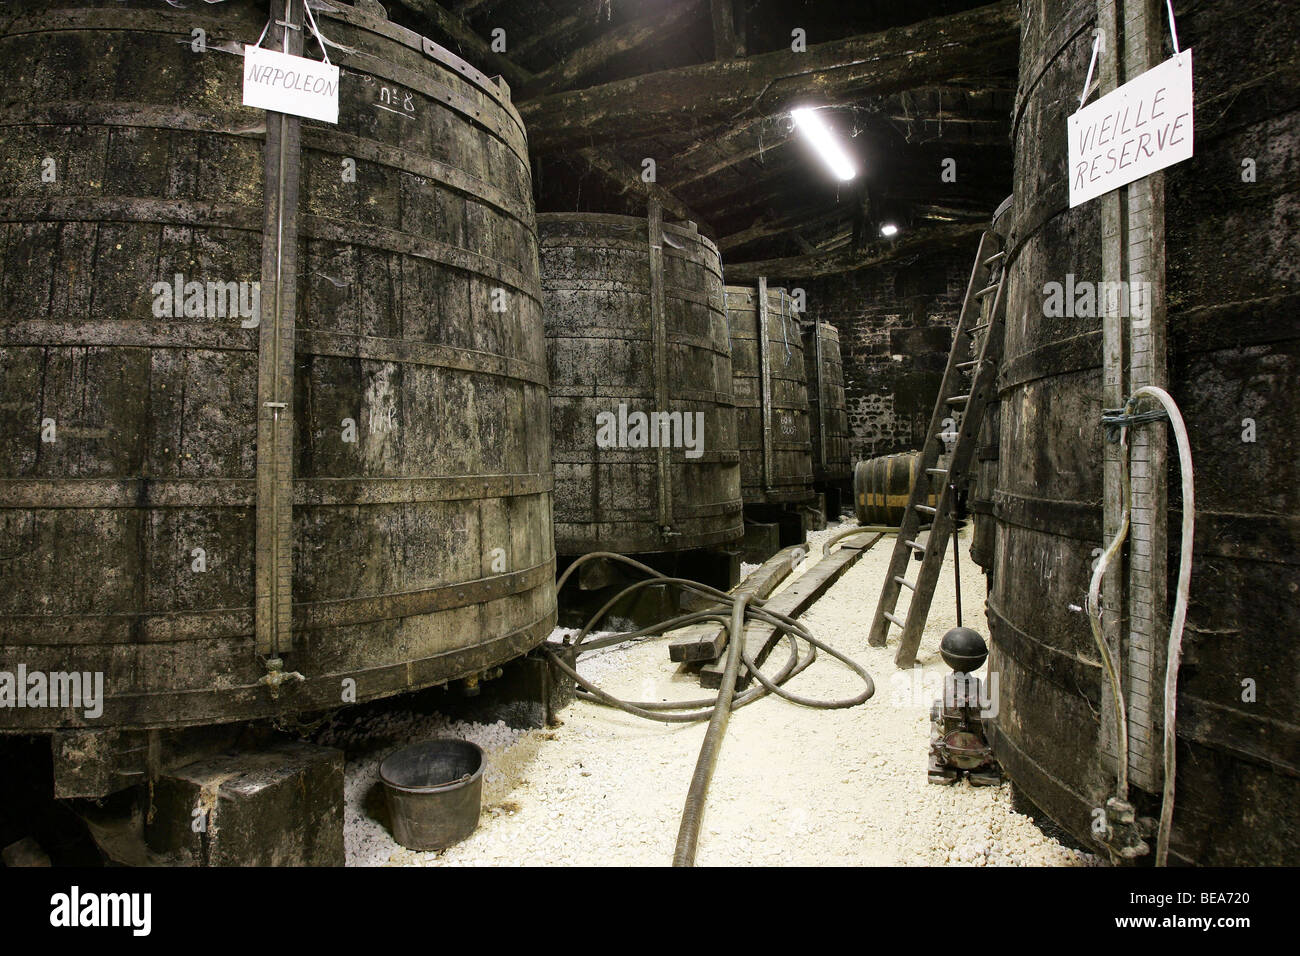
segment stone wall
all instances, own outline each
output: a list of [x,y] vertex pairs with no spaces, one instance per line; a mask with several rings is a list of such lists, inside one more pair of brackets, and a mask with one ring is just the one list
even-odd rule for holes
[[920,448],[932,413],[973,260],[975,245],[967,249],[961,247],[902,265],[892,265],[835,276],[770,282],[806,290],[808,319],[829,321],[839,329],[850,427],[850,450],[853,461]]

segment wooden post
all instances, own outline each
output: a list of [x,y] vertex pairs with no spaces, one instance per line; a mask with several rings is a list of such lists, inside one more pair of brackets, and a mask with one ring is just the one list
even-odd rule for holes
[[[648,231],[650,274],[649,278],[652,340],[653,344],[653,385],[655,405],[654,411],[666,413],[670,399],[668,392],[667,341],[664,294],[663,209],[657,201],[651,200],[648,205]],[[658,517],[661,534],[672,526],[671,466],[671,449],[660,443],[657,453],[658,497]]]
[[772,490],[772,435],[770,349],[768,333],[767,277],[759,277],[757,283],[756,319],[757,323],[757,343],[759,351],[762,470],[762,488],[765,495]]
[[[1102,582],[1103,632],[1120,663],[1128,723],[1128,769],[1131,783],[1151,792],[1159,789],[1161,764],[1159,742],[1167,584],[1166,437],[1163,428],[1147,426],[1128,430],[1132,510],[1126,563],[1114,562]],[[1103,408],[1119,408],[1134,389],[1147,384],[1166,386],[1165,273],[1163,172],[1159,172],[1102,196],[1102,281],[1121,290],[1118,301],[1098,295],[1103,324]],[[1156,0],[1098,0],[1098,22],[1105,42],[1098,66],[1101,96],[1160,63],[1164,7]],[[1104,534],[1107,542],[1115,535],[1123,507],[1118,444],[1104,444]],[[1109,685],[1103,687],[1102,748],[1114,768],[1118,752]],[[1142,289],[1143,315],[1129,315],[1134,289]]]
[[[296,314],[299,171],[301,163],[300,118],[267,111],[265,147],[265,189],[258,367],[255,547],[255,641],[258,654],[278,656],[291,648],[293,550],[293,399]],[[268,33],[268,46],[296,56],[302,53],[303,0],[274,0],[273,9],[295,30],[276,21]]]

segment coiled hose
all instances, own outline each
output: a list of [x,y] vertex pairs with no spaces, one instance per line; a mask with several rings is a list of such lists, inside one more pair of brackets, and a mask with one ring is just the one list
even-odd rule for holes
[[[707,792],[731,712],[771,693],[800,705],[823,709],[841,709],[856,706],[871,698],[876,688],[870,675],[861,665],[818,639],[799,621],[764,607],[764,601],[746,594],[733,595],[688,579],[668,576],[631,558],[611,552],[593,552],[576,559],[557,580],[557,592],[581,565],[596,558],[610,560],[639,570],[648,576],[626,587],[608,600],[582,627],[571,643],[574,665],[581,654],[618,643],[655,637],[696,622],[716,621],[728,632],[727,665],[716,697],[672,702],[637,702],[620,700],[590,682],[552,648],[542,645],[551,661],[581,688],[577,696],[656,721],[683,723],[710,720],[684,807],[673,861],[675,866],[692,866],[694,860]],[[714,600],[717,606],[680,615],[645,628],[588,639],[589,633],[620,600],[649,586],[670,586]],[[813,699],[786,690],[783,685],[814,662],[820,649],[851,669],[865,684],[855,696],[834,700]],[[764,675],[743,644],[746,620],[771,626],[790,647],[789,657],[773,676]],[[758,685],[738,695],[735,691],[742,663]],[[800,639],[809,645],[807,654],[801,654]]]

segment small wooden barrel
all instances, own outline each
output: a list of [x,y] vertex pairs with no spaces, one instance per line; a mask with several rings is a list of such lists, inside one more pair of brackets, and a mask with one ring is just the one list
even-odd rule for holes
[[[855,501],[855,515],[859,524],[881,524],[895,526],[900,524],[913,488],[920,474],[920,453],[913,451],[860,461],[855,465],[853,481]],[[924,503],[934,507],[937,497],[931,492]]]

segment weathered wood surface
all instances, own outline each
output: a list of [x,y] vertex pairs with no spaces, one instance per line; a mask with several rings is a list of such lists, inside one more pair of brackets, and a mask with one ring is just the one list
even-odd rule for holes
[[858,250],[816,251],[802,255],[729,264],[726,271],[728,282],[745,281],[768,275],[789,278],[800,278],[842,274],[868,268],[912,254],[966,245],[978,238],[985,228],[980,222],[928,227],[910,232],[895,240],[879,239],[865,244]]
[[[877,534],[864,541],[857,541],[852,544],[842,544],[834,551],[818,559],[816,564],[765,605],[769,610],[795,619],[811,606],[884,536]],[[769,624],[754,622],[745,627],[746,650],[757,666],[761,666],[779,641],[778,632]],[[726,660],[719,659],[705,664],[700,671],[701,687],[719,688]],[[742,668],[742,680],[737,687],[748,685],[747,668]]]
[[701,127],[733,120],[738,114],[775,115],[811,99],[834,102],[925,86],[945,80],[987,74],[990,63],[1016,47],[1018,24],[1017,4],[1006,0],[973,10],[930,19],[878,33],[813,45],[800,54],[787,50],[669,70],[529,101],[522,108],[536,147],[542,151],[655,135],[663,129]]
[[741,465],[742,494],[746,504],[806,501],[812,497],[812,455],[806,375],[798,318],[785,289],[767,288],[765,335],[760,334],[760,291],[754,287],[729,285],[726,289],[727,318],[730,330],[733,375]]
[[[1295,162],[1300,136],[1300,95],[1293,85],[1271,86],[1269,96],[1246,95],[1239,63],[1249,59],[1254,77],[1296,75],[1298,50],[1269,38],[1300,31],[1300,7],[1270,1],[1242,18],[1231,4],[1216,0],[1179,15],[1179,36],[1196,38],[1197,146],[1195,158],[1165,171],[1170,388],[1190,431],[1196,468],[1196,542],[1178,702],[1178,775],[1170,860],[1225,866],[1289,861],[1300,835],[1294,808],[1300,799],[1300,653],[1279,635],[1300,634],[1300,484],[1278,478],[1295,472],[1295,382],[1300,376],[1294,309],[1300,301],[1291,230],[1283,224],[1300,188]],[[991,662],[1002,683],[997,755],[1023,793],[1083,841],[1090,841],[1091,812],[1114,790],[1114,777],[1100,737],[1104,679],[1082,605],[1102,535],[1102,321],[1092,315],[1045,315],[1044,283],[1102,280],[1102,203],[1068,209],[1064,101],[1076,103],[1091,52],[1096,2],[1060,0],[1026,8],[1019,102],[1015,119],[1016,171],[1013,247],[1001,391],[1000,460],[994,507],[998,530],[994,591],[990,597]],[[1168,592],[1177,573],[1180,508],[1177,465],[1170,463]],[[1285,155],[1268,178],[1243,182],[1240,162],[1268,146]],[[1132,788],[1140,814],[1158,812],[1158,795]],[[1244,440],[1247,418],[1255,423],[1254,441]],[[1254,699],[1242,699],[1250,680]]]
[[[690,626],[674,633],[678,635],[669,645],[669,658],[675,662],[699,662],[717,659],[725,648],[727,630],[722,624],[707,622]],[[806,547],[796,546],[785,549],[771,557],[728,593],[738,596],[747,594],[755,598],[766,599],[789,575],[795,566],[807,553]]]
[[[662,329],[658,330],[652,302],[652,250],[646,218],[593,214],[545,214],[539,217],[556,472],[555,537],[560,554],[580,554],[598,550],[644,553],[699,548],[737,539],[743,534],[736,422],[719,256],[715,246],[689,225],[662,225]],[[703,416],[702,446],[697,457],[688,457],[684,446],[667,449],[670,466],[666,488],[658,467],[658,447],[597,447],[597,415],[619,413],[620,404],[630,413],[664,412]],[[660,331],[667,345],[663,382],[657,381],[654,342]],[[669,498],[668,521],[661,520],[660,494]]]
[[396,0],[396,5],[406,9],[422,18],[437,31],[451,41],[468,60],[479,65],[482,69],[504,76],[513,87],[520,88],[530,86],[536,82],[536,76],[526,69],[519,66],[506,56],[493,50],[490,44],[474,31],[461,14],[449,10],[434,0]]
[[[555,621],[549,453],[545,359],[530,174],[522,125],[494,81],[417,35],[352,7],[318,11],[324,33],[357,52],[331,51],[344,71],[338,127],[303,120],[295,388],[282,413],[293,425],[293,645],[282,649],[286,669],[306,676],[271,695],[252,640],[258,327],[244,328],[239,315],[154,315],[156,282],[257,282],[262,255],[264,114],[241,106],[241,60],[215,45],[255,41],[267,19],[264,5],[242,1],[184,11],[87,2],[56,9],[37,2],[9,3],[0,52],[12,76],[0,106],[6,133],[0,139],[0,358],[10,412],[0,419],[0,564],[7,587],[0,601],[0,659],[36,670],[85,670],[105,673],[105,714],[88,723],[80,711],[4,708],[3,729],[177,726],[339,706],[344,678],[355,678],[358,701],[438,683],[500,663],[543,640]],[[196,54],[188,44],[194,27],[206,30],[210,51]],[[41,181],[39,158],[55,157],[56,181]],[[355,183],[343,178],[345,159],[356,160]],[[40,440],[47,418],[56,440]],[[499,289],[509,308],[492,310]]]
[[849,448],[849,426],[839,336],[836,326],[826,322],[802,325],[802,331],[810,413],[810,437],[813,454],[814,477],[817,482],[848,482],[851,477],[851,464]]
[[703,0],[680,0],[662,7],[651,7],[647,13],[611,29],[571,53],[563,60],[540,73],[524,92],[527,97],[539,96],[573,87],[580,80],[605,67],[611,60],[664,41],[693,25],[702,9]]

